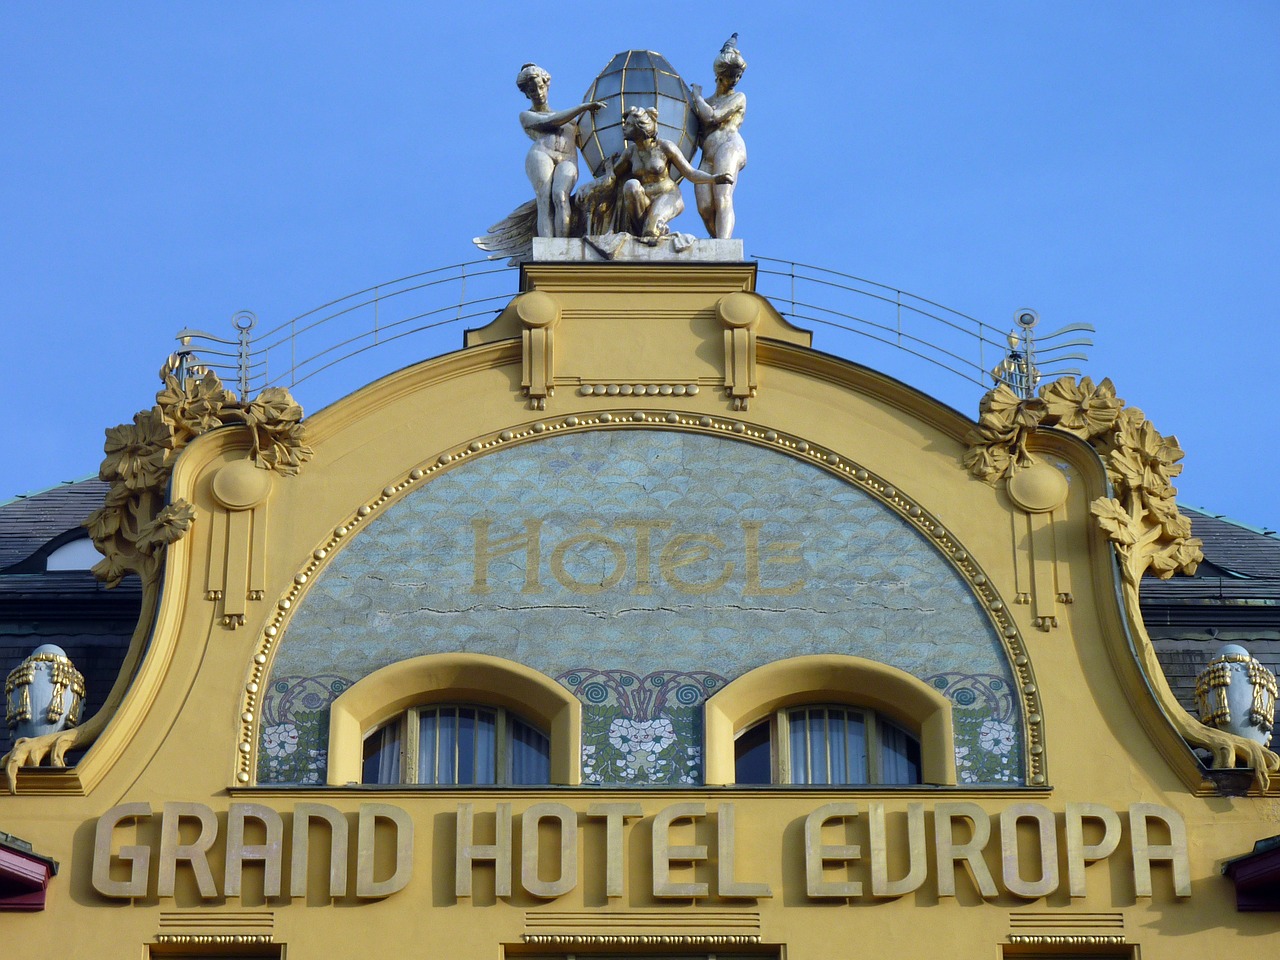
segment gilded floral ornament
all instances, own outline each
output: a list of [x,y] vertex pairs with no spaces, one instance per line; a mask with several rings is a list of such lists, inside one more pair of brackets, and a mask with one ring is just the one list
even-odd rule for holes
[[303,443],[302,409],[285,388],[267,388],[243,409],[243,418],[252,435],[252,457],[257,465],[287,475],[296,475],[301,464],[311,459],[313,455],[311,448]]
[[1095,385],[1091,379],[1062,378],[1040,388],[1038,396],[1022,400],[1003,382],[981,399],[979,424],[969,433],[963,463],[973,477],[994,485],[1037,461],[1027,448],[1028,437],[1038,428],[1047,427],[1069,432],[1091,444],[1103,460],[1114,495],[1095,499],[1090,511],[1115,548],[1122,572],[1125,601],[1140,663],[1165,712],[1186,742],[1212,751],[1214,768],[1231,768],[1239,760],[1253,768],[1258,785],[1265,790],[1273,773],[1280,772],[1280,756],[1257,743],[1200,724],[1183,709],[1169,689],[1141,616],[1138,591],[1144,573],[1166,580],[1178,573],[1193,575],[1203,557],[1201,540],[1192,536],[1191,522],[1178,510],[1173,479],[1181,473],[1184,453],[1175,437],[1162,435],[1137,407],[1126,407],[1108,378]]
[[[176,457],[193,439],[217,427],[232,426],[247,428],[250,444],[249,456],[258,467],[291,476],[313,455],[305,440],[302,409],[284,388],[267,388],[252,402],[239,401],[212,371],[182,362],[174,355],[160,369],[161,386],[154,406],[135,415],[132,422],[107,429],[100,477],[111,484],[102,507],[83,522],[96,547],[105,557],[91,571],[110,589],[132,573],[140,576],[144,589],[144,617],[153,611],[167,547],[181,539],[198,519],[195,508],[184,499],[165,504],[166,489]],[[67,750],[83,748],[94,742],[117,707],[141,656],[132,647],[120,678],[101,710],[81,726],[46,736],[18,740],[2,761],[11,792],[15,789],[17,770],[25,765],[63,766]]]

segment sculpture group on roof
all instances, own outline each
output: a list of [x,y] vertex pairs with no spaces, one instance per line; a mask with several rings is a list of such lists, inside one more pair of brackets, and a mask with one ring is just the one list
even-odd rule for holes
[[[713,63],[717,89],[705,99],[700,85],[687,86],[660,55],[647,51],[627,51],[616,56],[592,85],[584,102],[565,110],[551,110],[548,100],[550,73],[531,62],[522,65],[515,84],[529,99],[530,107],[519,115],[522,127],[532,142],[524,164],[535,196],[474,241],[494,256],[509,256],[513,264],[530,257],[533,238],[588,237],[596,248],[610,256],[629,236],[651,246],[670,241],[678,251],[692,245],[693,237],[672,232],[670,222],[685,209],[679,182],[684,178],[694,183],[698,213],[712,239],[731,239],[735,224],[733,201],[737,177],[748,159],[740,131],[747,100],[736,88],[746,67],[734,34],[721,48]],[[595,177],[577,190],[579,149]],[[697,148],[702,152],[697,168],[690,163]]]

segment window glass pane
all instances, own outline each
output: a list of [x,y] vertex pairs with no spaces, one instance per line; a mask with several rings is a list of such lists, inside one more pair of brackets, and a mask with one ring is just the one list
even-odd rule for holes
[[847,784],[853,782],[849,778],[849,756],[850,752],[846,729],[847,717],[845,711],[835,710],[828,710],[828,724],[830,755],[829,778],[826,782],[836,784]]
[[887,784],[917,784],[921,782],[920,767],[920,749],[918,741],[904,730],[889,721],[881,720],[880,727],[881,749],[881,763],[883,774],[883,782]]
[[747,729],[737,737],[735,743],[735,781],[739,784],[767,784],[772,782],[771,741],[771,723],[767,720]]
[[849,766],[847,779],[841,782],[852,784],[864,784],[870,782],[868,767],[866,719],[862,712],[846,711],[846,746]]
[[468,784],[476,782],[474,757],[476,716],[474,710],[469,708],[457,708],[457,751],[456,768],[457,774],[455,782],[459,784]]
[[437,741],[439,731],[438,710],[424,710],[420,712],[418,763],[418,783],[437,783],[438,746]]
[[401,727],[399,722],[393,722],[377,730],[365,737],[363,754],[362,783],[398,783],[400,779],[400,735]]
[[509,740],[510,738],[508,782],[515,784],[544,784],[550,781],[549,756],[550,740],[535,729],[516,718],[508,716]]
[[496,782],[497,763],[496,758],[497,744],[496,740],[497,734],[496,713],[485,710],[475,710],[473,778],[469,782],[479,784],[492,784]]
[[426,783],[449,784],[457,783],[456,771],[458,734],[457,729],[457,708],[443,708],[438,711],[438,750],[435,780],[431,780],[420,777],[420,781]]
[[831,747],[831,739],[828,734],[828,719],[830,711],[824,709],[808,710],[809,724],[809,783],[821,784],[832,783],[829,773],[828,754]]

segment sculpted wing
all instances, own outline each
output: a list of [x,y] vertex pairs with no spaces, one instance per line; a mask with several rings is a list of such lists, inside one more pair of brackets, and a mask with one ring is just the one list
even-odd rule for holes
[[508,266],[515,266],[531,257],[532,251],[532,239],[536,233],[537,223],[536,200],[531,200],[518,207],[507,216],[490,227],[485,236],[472,238],[476,245],[489,253],[490,259],[497,259],[504,256],[509,257]]

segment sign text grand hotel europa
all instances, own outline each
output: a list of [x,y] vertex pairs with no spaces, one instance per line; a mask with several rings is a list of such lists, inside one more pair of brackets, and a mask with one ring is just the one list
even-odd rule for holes
[[[804,857],[805,895],[812,900],[901,897],[931,884],[938,897],[955,897],[958,871],[988,901],[1005,893],[1030,900],[1048,896],[1065,883],[1072,899],[1086,896],[1086,867],[1119,854],[1130,857],[1135,896],[1153,897],[1153,864],[1168,875],[1154,884],[1166,895],[1191,896],[1186,828],[1178,812],[1156,803],[1134,803],[1122,815],[1106,805],[1071,801],[1060,814],[1039,803],[1015,803],[992,815],[974,802],[907,803],[904,810],[889,812],[884,801],[834,801],[817,807],[803,818],[803,843],[794,851],[777,841],[778,855]],[[280,811],[259,803],[231,803],[222,826],[214,809],[196,802],[167,802],[155,813],[147,803],[127,803],[109,809],[96,822],[92,886],[106,898],[174,897],[178,867],[191,870],[202,898],[240,897],[246,864],[261,872],[263,897],[281,897],[283,863],[289,862],[289,897],[307,897],[311,823],[322,822],[329,828],[329,897],[384,898],[407,888],[413,877],[415,819],[404,809],[388,803],[362,803],[354,816],[322,803],[295,803],[289,832]],[[743,825],[759,838],[761,824],[739,824],[735,801],[671,803],[651,815],[652,842],[638,852],[631,840],[635,821],[646,816],[639,801],[603,801],[578,810],[559,802],[537,802],[514,815],[511,802],[498,802],[483,822],[489,843],[477,841],[477,813],[472,802],[456,804],[454,898],[470,898],[476,870],[491,871],[495,897],[511,897],[514,882],[534,898],[553,899],[572,893],[589,870],[602,874],[607,898],[622,898],[629,857],[645,857],[654,899],[763,899],[778,894],[767,882],[738,876],[735,833]],[[158,842],[113,844],[114,834],[126,823],[158,821]],[[605,857],[579,860],[579,832],[600,831]],[[226,857],[221,886],[215,879],[208,854],[220,842]],[[200,827],[195,841],[182,842],[183,825]],[[1000,867],[993,872],[984,853],[999,851]],[[891,864],[900,864],[905,851],[906,871],[891,877]],[[520,847],[513,847],[513,823],[519,818]],[[355,852],[356,877],[348,878],[348,859]],[[261,844],[245,841],[249,831],[265,838]],[[926,821],[932,822],[933,844],[927,844]],[[1027,863],[1038,864],[1029,878],[1022,872]],[[557,858],[543,856],[548,846],[558,850]],[[548,830],[555,843],[542,843]]]

